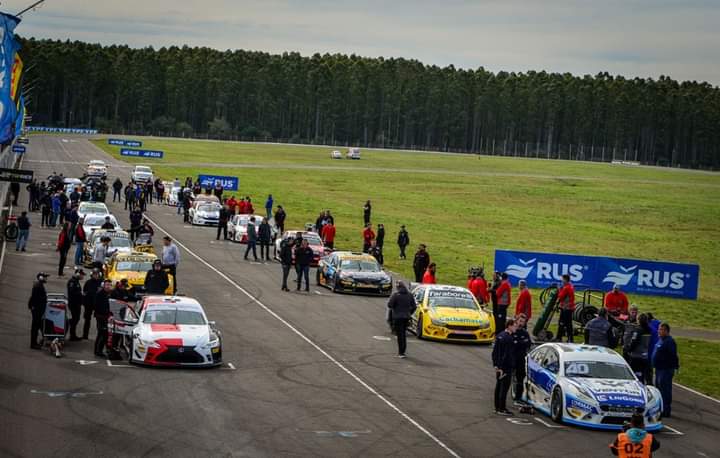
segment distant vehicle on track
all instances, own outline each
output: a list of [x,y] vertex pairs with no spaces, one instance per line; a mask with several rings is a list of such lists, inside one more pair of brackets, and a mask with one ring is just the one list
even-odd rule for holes
[[342,159],[342,155],[340,151],[336,150],[335,150],[331,152],[331,159]]
[[347,157],[348,159],[359,160],[360,158],[360,149],[355,147],[353,148],[349,148],[347,153]]

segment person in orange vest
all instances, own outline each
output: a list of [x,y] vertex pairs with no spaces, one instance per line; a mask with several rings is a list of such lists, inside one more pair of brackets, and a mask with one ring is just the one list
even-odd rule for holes
[[627,296],[621,291],[618,284],[614,284],[613,289],[605,295],[604,302],[604,306],[612,316],[616,316],[621,314],[628,315],[629,302]]
[[495,322],[495,329],[505,329],[505,325],[507,317],[507,312],[508,308],[511,303],[511,290],[512,288],[507,273],[503,272],[500,276],[501,280],[500,284],[496,290],[497,306],[494,316]]
[[660,444],[655,437],[644,429],[644,422],[642,414],[633,414],[629,425],[625,428],[626,430],[618,434],[614,442],[609,444],[612,454],[621,458],[648,458],[652,457],[653,452],[660,448]]
[[336,228],[331,220],[329,220],[328,223],[323,226],[321,230],[321,234],[325,247],[330,249],[334,249],[334,240],[336,233]]
[[375,233],[372,229],[372,223],[367,223],[365,228],[363,231],[363,253],[368,253],[372,242],[376,238]]
[[558,334],[555,340],[559,342],[566,333],[567,335],[567,343],[573,343],[573,327],[572,323],[573,317],[573,313],[575,309],[575,296],[574,287],[570,281],[568,273],[561,276],[563,284],[559,291],[557,301],[559,305],[560,309]]
[[515,315],[518,316],[522,314],[525,315],[527,321],[529,321],[532,315],[532,297],[530,292],[526,285],[526,280],[520,280],[518,285],[520,292],[517,300],[516,305]]
[[423,284],[436,284],[436,265],[435,263],[431,263],[428,267],[423,276],[422,281]]

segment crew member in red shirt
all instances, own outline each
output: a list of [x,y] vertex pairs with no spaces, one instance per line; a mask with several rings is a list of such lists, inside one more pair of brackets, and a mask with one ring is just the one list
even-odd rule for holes
[[484,278],[484,274],[481,269],[480,272],[474,277],[470,283],[469,289],[476,298],[480,304],[486,304],[490,301],[490,297],[487,286],[487,282]]
[[530,292],[526,285],[526,280],[519,280],[519,290],[520,290],[516,305],[515,315],[518,316],[521,314],[525,315],[528,321],[529,321],[532,315],[532,297]]
[[436,284],[436,265],[435,263],[431,263],[428,267],[423,276],[422,281],[423,284]]
[[505,329],[507,316],[507,310],[511,302],[511,290],[512,288],[507,273],[501,273],[501,282],[496,291],[497,301],[497,308],[494,315],[496,331]]
[[574,288],[567,273],[562,276],[562,282],[563,284],[559,291],[557,300],[560,308],[558,336],[557,334],[556,341],[561,341],[563,336],[567,333],[567,342],[572,343],[573,341],[573,324],[572,326],[573,313],[575,309],[575,295]]
[[328,248],[333,249],[334,247],[334,240],[336,232],[336,228],[331,220],[328,223],[324,225],[321,231],[321,236],[325,246]]
[[237,200],[235,199],[234,195],[227,200],[226,204],[228,205],[228,209],[231,215],[234,215],[236,212],[236,208],[238,204]]
[[612,290],[605,295],[604,302],[604,306],[608,311],[611,314],[616,316],[622,314],[627,315],[628,313],[629,303],[627,297],[620,289],[619,285],[615,284]]
[[248,214],[247,209],[247,205],[245,201],[245,198],[241,197],[240,201],[238,203],[238,213],[241,214]]
[[376,235],[372,229],[372,224],[369,222],[363,232],[363,252],[368,254],[372,241],[375,240]]
[[246,196],[246,210],[247,214],[254,214],[254,208],[250,197],[248,196]]

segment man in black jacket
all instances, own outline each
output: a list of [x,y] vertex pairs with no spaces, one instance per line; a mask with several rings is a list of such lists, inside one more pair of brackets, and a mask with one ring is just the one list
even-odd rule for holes
[[31,328],[31,338],[30,349],[41,349],[41,347],[37,341],[37,334],[41,329],[47,302],[47,293],[45,288],[45,284],[48,275],[43,272],[39,272],[36,277],[37,281],[33,285],[32,291],[28,303],[28,307],[31,312],[32,319]]
[[300,245],[295,248],[295,256],[296,268],[298,276],[297,281],[297,290],[300,291],[303,277],[305,278],[305,291],[309,293],[309,269],[313,259],[314,254],[307,240],[303,239]]
[[81,340],[76,333],[76,328],[82,314],[83,292],[81,282],[83,279],[85,274],[82,269],[77,269],[68,281],[67,286],[68,305],[71,314],[70,327],[70,341],[76,341]]
[[88,340],[89,336],[89,331],[93,313],[95,306],[95,297],[102,284],[102,281],[99,269],[95,268],[91,274],[91,278],[86,281],[83,287],[83,292],[84,298],[83,303],[84,307],[83,316],[84,320],[83,325],[83,334],[82,339]]
[[277,210],[275,213],[274,218],[275,225],[277,226],[279,233],[279,234],[283,234],[284,230],[284,224],[286,217],[286,213],[282,206],[278,205]]
[[292,239],[284,239],[281,243],[281,247],[279,255],[280,260],[282,267],[282,291],[289,291],[289,288],[287,286],[287,280],[293,260],[293,255],[292,253],[294,242]]
[[616,341],[612,326],[608,320],[608,316],[607,309],[603,307],[599,311],[597,317],[589,321],[585,327],[584,334],[584,343],[589,345],[602,346],[609,348],[614,348],[616,345]]
[[426,250],[426,246],[424,244],[420,244],[418,250],[415,255],[413,263],[413,268],[415,275],[415,280],[418,284],[422,282],[422,278],[426,270],[430,263],[430,258],[429,254]]
[[514,345],[514,356],[515,360],[513,373],[515,390],[513,399],[516,404],[520,404],[522,399],[524,383],[526,373],[525,358],[531,347],[532,343],[531,338],[526,328],[527,318],[525,314],[521,313],[515,317],[517,325],[516,331],[512,334]]
[[112,284],[111,280],[103,280],[102,287],[95,295],[95,311],[94,311],[97,329],[97,335],[94,346],[96,356],[101,357],[105,356],[104,350],[107,346],[108,340],[108,319],[110,315],[110,310],[109,299],[111,298]]
[[117,197],[117,201],[120,202],[122,201],[121,196],[121,192],[123,188],[123,185],[120,179],[121,178],[116,178],[116,180],[114,181],[112,186],[113,190],[113,202],[115,202]]
[[511,384],[511,377],[515,362],[515,347],[513,335],[517,328],[516,323],[514,319],[507,319],[505,330],[499,333],[496,338],[492,353],[492,360],[496,375],[496,383],[494,397],[495,414],[509,416],[513,414],[507,410],[506,405],[507,394]]
[[410,241],[409,234],[406,229],[404,225],[402,225],[400,230],[398,234],[398,238],[397,243],[399,247],[400,251],[400,259],[406,259],[405,249],[409,245]]
[[227,231],[227,227],[228,221],[230,217],[230,212],[227,205],[223,205],[219,212],[219,220],[218,224],[216,240],[220,240],[220,236],[222,231],[224,240],[228,240]]
[[408,290],[403,281],[397,281],[397,290],[388,300],[387,306],[391,311],[393,326],[397,336],[398,350],[398,355],[401,359],[406,357],[406,332],[409,320],[417,307],[414,297]]
[[153,268],[147,272],[144,283],[145,290],[147,294],[165,294],[165,292],[169,286],[169,278],[167,272],[162,269],[162,264],[161,260],[157,259],[153,262]]

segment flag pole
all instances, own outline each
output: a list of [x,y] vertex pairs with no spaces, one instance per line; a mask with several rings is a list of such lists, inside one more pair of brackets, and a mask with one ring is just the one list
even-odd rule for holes
[[37,1],[28,7],[16,14],[16,16],[20,17],[21,16],[26,12],[36,7],[44,2],[46,0],[39,0]]

